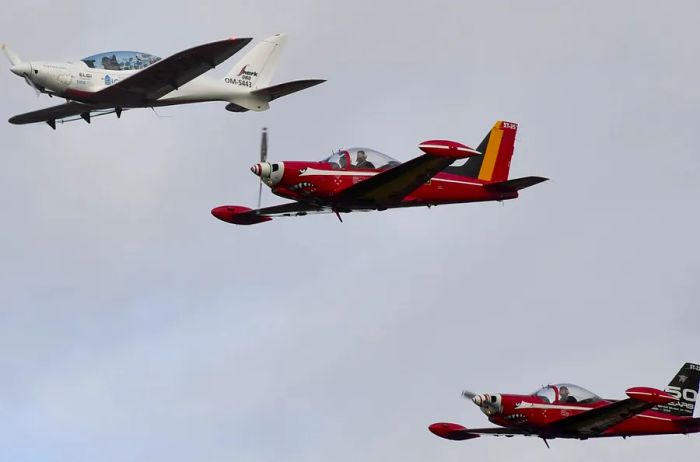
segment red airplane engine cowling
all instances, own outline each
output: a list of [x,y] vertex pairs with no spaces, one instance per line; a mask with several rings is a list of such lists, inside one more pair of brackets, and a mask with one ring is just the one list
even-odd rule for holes
[[490,421],[502,426],[508,426],[525,424],[537,426],[546,424],[547,420],[547,416],[538,405],[547,404],[540,397],[527,395],[501,394],[502,400],[502,411],[500,414],[488,417]]
[[627,390],[626,393],[630,398],[645,402],[652,404],[665,404],[676,400],[676,398],[668,393],[651,387],[634,387]]
[[[272,190],[275,194],[295,200],[305,199],[310,196],[315,198],[326,199],[333,195],[335,191],[353,185],[353,176],[347,175],[348,170],[334,169],[330,164],[323,162],[284,161],[284,175]],[[336,171],[340,175],[332,175]]]
[[457,159],[481,155],[480,152],[463,144],[454,141],[446,140],[430,140],[422,142],[419,146],[420,149],[427,154],[444,157],[451,157]]

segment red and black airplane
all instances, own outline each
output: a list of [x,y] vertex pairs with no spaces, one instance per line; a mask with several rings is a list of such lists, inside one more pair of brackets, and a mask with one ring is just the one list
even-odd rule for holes
[[[340,150],[321,161],[291,161],[267,163],[267,135],[264,131],[260,162],[251,167],[251,171],[270,187],[274,194],[295,201],[290,203],[252,210],[241,206],[220,206],[211,210],[214,216],[229,223],[247,225],[268,221],[277,216],[299,216],[315,213],[334,212],[340,220],[340,214],[355,211],[384,210],[391,208],[440,205],[445,204],[486,201],[500,201],[517,198],[519,190],[544,182],[546,178],[532,176],[508,180],[508,175],[514,148],[517,123],[498,121],[476,150],[457,142],[444,140],[431,140],[418,145],[425,154],[403,163],[371,149],[359,148]],[[457,160],[467,158],[462,166],[450,166]]]
[[700,365],[686,362],[664,391],[647,387],[635,387],[625,390],[628,398],[623,400],[604,399],[582,388],[572,384],[548,385],[529,395],[501,394],[484,394],[478,395],[465,391],[463,396],[473,401],[488,417],[489,421],[502,427],[484,428],[468,428],[452,423],[436,423],[429,426],[429,430],[436,435],[451,440],[464,440],[486,435],[511,437],[517,435],[541,437],[546,443],[548,439],[563,438],[584,439],[600,437],[621,437],[670,434],[686,434],[700,432],[700,418],[692,418],[700,381]]

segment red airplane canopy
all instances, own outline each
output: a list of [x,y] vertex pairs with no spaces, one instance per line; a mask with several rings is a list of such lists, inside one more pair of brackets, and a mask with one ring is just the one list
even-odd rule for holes
[[342,149],[335,152],[330,156],[322,161],[330,164],[340,169],[345,169],[348,165],[355,166],[364,162],[366,163],[365,168],[383,170],[400,164],[401,162],[391,157],[373,149],[360,147],[353,147],[355,148]]
[[[590,403],[600,401],[603,399],[586,389],[577,385],[568,383],[560,383],[558,384],[545,386],[533,393],[532,396],[537,396],[550,403],[564,399],[569,402]],[[567,392],[562,392],[564,388]]]

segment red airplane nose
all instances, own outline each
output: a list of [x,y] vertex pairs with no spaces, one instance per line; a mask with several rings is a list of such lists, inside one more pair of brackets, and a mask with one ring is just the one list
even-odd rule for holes
[[261,172],[261,167],[260,163],[256,163],[258,164],[254,164],[250,169],[256,176],[260,176]]

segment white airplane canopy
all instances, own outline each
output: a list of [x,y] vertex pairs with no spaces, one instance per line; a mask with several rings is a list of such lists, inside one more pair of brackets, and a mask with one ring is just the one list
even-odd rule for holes
[[135,70],[142,69],[160,60],[161,58],[147,53],[130,51],[113,51],[93,55],[80,60],[85,63],[88,67],[96,69],[115,70]]

